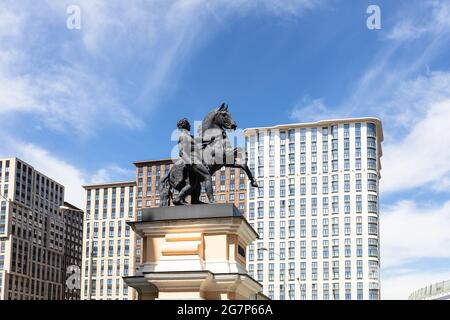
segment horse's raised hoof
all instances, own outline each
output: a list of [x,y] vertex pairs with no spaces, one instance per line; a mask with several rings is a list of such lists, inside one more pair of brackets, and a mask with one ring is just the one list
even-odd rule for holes
[[257,182],[256,181],[252,181],[251,184],[252,187],[258,188],[259,186]]
[[181,205],[183,205],[187,204],[184,200],[177,198],[179,199],[175,199],[174,198],[173,203],[175,206]]

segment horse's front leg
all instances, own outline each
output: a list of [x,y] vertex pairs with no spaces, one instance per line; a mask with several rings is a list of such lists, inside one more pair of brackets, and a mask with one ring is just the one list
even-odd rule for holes
[[250,181],[251,186],[255,187],[259,187],[259,186],[253,175],[253,174],[248,166],[247,161],[248,160],[246,151],[239,147],[234,150],[235,159],[234,164],[230,166],[233,167],[243,169],[247,176]]
[[250,182],[251,186],[258,188],[259,186],[247,164],[245,164],[240,166],[246,173]]

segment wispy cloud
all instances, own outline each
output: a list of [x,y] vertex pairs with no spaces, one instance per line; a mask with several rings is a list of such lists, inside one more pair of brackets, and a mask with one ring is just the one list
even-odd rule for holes
[[117,85],[114,80],[102,78],[86,66],[73,59],[69,59],[64,53],[58,54],[58,50],[63,52],[64,42],[59,44],[49,43],[55,50],[52,54],[42,53],[45,43],[36,41],[35,37],[42,37],[42,40],[58,41],[58,37],[52,38],[51,34],[43,34],[38,36],[28,30],[41,30],[45,28],[46,21],[56,17],[50,15],[44,19],[38,12],[42,10],[47,13],[46,9],[37,8],[34,4],[23,2],[19,4],[8,1],[0,5],[1,16],[7,18],[1,23],[6,25],[0,29],[9,31],[0,33],[0,96],[0,114],[12,113],[16,116],[26,113],[35,114],[40,121],[51,128],[62,130],[69,128],[74,129],[80,134],[89,134],[106,122],[111,122],[133,128],[141,126],[141,122],[121,101],[117,95]]
[[108,165],[104,168],[99,169],[93,176],[90,183],[103,183],[107,182],[126,181],[135,180],[135,172],[130,165],[130,169],[126,169],[114,164],[110,164],[112,165]]
[[132,168],[123,168],[113,163],[105,165],[105,167],[100,168],[93,172],[83,169],[69,162],[67,159],[59,157],[50,151],[38,145],[19,140],[3,134],[0,138],[0,145],[2,145],[2,156],[15,156],[30,164],[36,169],[65,186],[65,200],[81,208],[84,208],[85,193],[81,185],[92,183],[101,183],[117,181],[130,180],[134,179]]
[[[89,136],[106,126],[118,126],[132,129],[141,128],[144,124],[142,120],[157,104],[158,97],[176,86],[176,73],[193,53],[231,19],[258,12],[276,17],[301,15],[305,11],[319,7],[328,0],[287,0],[281,4],[274,0],[209,1],[205,0],[135,0],[129,1],[79,0],[43,1],[38,5],[32,0],[19,1],[5,0],[0,3],[0,115],[13,119],[31,115],[34,122],[28,125],[39,128],[70,132],[80,136]],[[80,184],[91,182],[90,175],[96,181],[125,177],[129,172],[110,163],[97,171],[89,173],[68,163],[56,154],[37,145],[15,140],[9,153],[20,156],[42,170],[68,186],[67,196],[78,205],[82,195]],[[79,5],[81,9],[81,29],[71,31],[66,28],[67,10],[68,5]]]
[[383,193],[402,190],[406,190],[428,185],[429,189],[450,174],[450,137],[447,132],[447,128],[450,121],[450,99],[434,104],[428,106],[429,109],[424,118],[414,125],[405,138],[385,145],[384,150],[382,177],[380,187]]
[[424,1],[418,4],[422,8],[419,10],[414,6],[409,6],[414,9],[414,11],[406,9],[400,13],[399,22],[395,24],[389,33],[387,35],[385,39],[397,41],[410,41],[418,39],[424,36],[437,36],[442,33],[448,33],[450,30],[450,4],[446,1]]
[[[74,131],[80,135],[91,135],[104,126],[112,125],[135,129],[143,126],[142,118],[149,114],[157,104],[158,98],[176,87],[176,75],[190,55],[232,17],[239,15],[253,14],[256,10],[272,15],[297,15],[321,5],[326,0],[285,0],[282,5],[273,0],[258,1],[254,0],[224,1],[190,0],[158,0],[154,1],[136,0],[129,1],[77,0],[46,1],[37,6],[34,1],[18,1],[5,0],[0,5],[0,95],[0,113],[5,114],[13,113],[16,118],[26,113],[35,115],[39,122],[52,129]],[[68,5],[79,5],[81,9],[81,30],[66,30],[67,9]],[[124,73],[130,73],[130,77],[124,77]]]
[[292,109],[290,113],[290,118],[296,121],[306,122],[327,119],[344,117],[346,114],[346,112],[342,110],[337,110],[333,108],[327,107],[323,98],[319,98],[313,99],[308,96],[304,96]]
[[402,266],[417,259],[430,258],[450,258],[450,250],[448,250],[448,244],[450,240],[450,202],[447,202],[442,205],[426,204],[421,205],[413,201],[408,201],[404,200],[386,208],[383,212],[380,227],[382,231],[381,244],[383,267],[387,269]]
[[18,140],[8,136],[3,135],[0,139],[0,143],[2,146],[2,156],[15,156],[30,164],[35,168],[51,178],[65,186],[65,199],[81,208],[84,201],[84,193],[81,186],[86,182],[88,176],[80,169],[63,159],[59,158],[46,149],[36,145]]

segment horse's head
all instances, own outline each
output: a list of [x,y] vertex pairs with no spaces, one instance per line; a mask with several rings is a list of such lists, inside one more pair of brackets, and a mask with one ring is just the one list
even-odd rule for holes
[[214,118],[214,120],[215,124],[224,129],[227,129],[234,130],[238,127],[236,123],[232,117],[230,112],[228,110],[228,105],[224,103],[216,110],[216,112]]

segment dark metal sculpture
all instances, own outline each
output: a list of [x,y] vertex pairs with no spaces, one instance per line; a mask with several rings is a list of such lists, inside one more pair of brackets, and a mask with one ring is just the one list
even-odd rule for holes
[[212,175],[224,166],[243,169],[247,175],[252,187],[259,187],[251,172],[247,164],[247,155],[246,151],[239,147],[233,148],[228,139],[226,132],[228,130],[235,130],[237,126],[230,113],[226,104],[222,104],[220,107],[209,112],[202,122],[199,137],[195,137],[190,134],[190,124],[186,118],[181,119],[177,125],[180,134],[178,144],[180,158],[174,164],[169,172],[162,180],[160,186],[160,193],[161,197],[160,206],[169,206],[171,201],[176,205],[182,205],[187,204],[186,196],[191,195],[191,204],[200,204],[201,185],[203,182],[209,203],[215,203],[212,182]]

